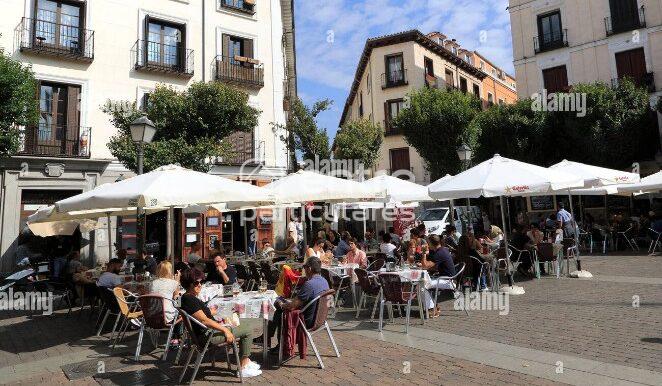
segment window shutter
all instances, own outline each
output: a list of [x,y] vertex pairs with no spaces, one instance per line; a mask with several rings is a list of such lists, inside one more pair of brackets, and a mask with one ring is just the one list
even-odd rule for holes
[[222,37],[222,54],[224,57],[225,58],[229,58],[229,52],[230,40],[230,36],[226,34],[223,34]]
[[253,40],[251,39],[244,39],[243,45],[244,51],[243,56],[247,57],[248,58],[254,58],[254,49]]
[[385,127],[388,131],[390,124],[390,114],[388,106],[388,102],[384,102],[384,109],[385,123]]
[[78,155],[78,142],[80,121],[79,120],[80,91],[79,87],[73,86],[69,86],[67,89],[67,94],[68,98],[67,103],[67,122],[65,138],[65,146],[66,154],[74,155]]

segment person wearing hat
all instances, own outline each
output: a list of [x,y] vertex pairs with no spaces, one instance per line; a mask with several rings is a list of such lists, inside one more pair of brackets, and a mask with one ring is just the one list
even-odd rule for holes
[[[321,271],[321,260],[316,256],[310,256],[303,265],[303,269],[306,277],[306,280],[299,290],[296,296],[292,299],[286,299],[280,298],[275,302],[276,308],[273,319],[269,322],[268,331],[268,339],[267,344],[270,345],[271,339],[274,336],[276,329],[280,327],[283,310],[292,310],[301,309],[311,301],[329,289],[328,282],[320,275]],[[311,306],[305,310],[303,315],[307,328],[311,328],[314,323],[316,311],[316,306]],[[255,344],[263,344],[263,337],[261,336],[254,339]],[[278,353],[279,344],[271,350]]]

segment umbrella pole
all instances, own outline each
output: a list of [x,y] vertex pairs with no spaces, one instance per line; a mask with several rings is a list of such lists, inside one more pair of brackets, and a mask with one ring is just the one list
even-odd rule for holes
[[112,237],[111,220],[110,213],[107,213],[107,228],[108,248],[108,260],[112,259],[113,258],[112,249]]
[[454,200],[451,199],[449,202],[450,218],[450,224],[454,226],[455,225],[454,210]]
[[305,203],[301,203],[301,214],[303,233],[303,247],[304,251],[300,251],[300,253],[305,251],[306,250],[308,246],[307,230],[307,212],[305,208]]
[[248,241],[248,233],[247,226],[248,228],[248,223],[245,218],[246,216],[241,213],[245,211],[240,211],[240,214],[242,218],[242,222],[244,243],[244,250],[245,256],[249,256]]
[[[508,242],[508,232],[505,228],[503,231],[505,251],[505,255],[507,270],[508,268],[507,277],[509,286],[512,287],[513,285],[513,281],[512,276],[511,267],[508,254],[509,247]],[[505,218],[504,203],[503,196],[500,196],[500,201],[501,213],[502,221],[505,227],[506,221],[505,223]],[[498,270],[496,273],[498,277]]]
[[469,232],[469,228],[473,228],[472,214],[470,198],[467,198],[467,215],[468,221],[467,228],[467,232]]
[[[570,190],[568,190],[568,195],[572,218],[573,223],[574,235],[575,240],[576,254],[575,258],[578,271],[581,270],[581,263],[579,253],[579,238],[578,234],[579,232],[574,212],[572,196],[570,193]],[[569,270],[569,262],[567,265],[567,274],[569,275],[570,271]]]
[[167,228],[166,247],[166,256],[174,265],[174,210],[171,206],[167,210],[167,220],[166,224]]
[[366,217],[366,209],[363,209],[363,237],[365,241],[366,230],[367,232]]

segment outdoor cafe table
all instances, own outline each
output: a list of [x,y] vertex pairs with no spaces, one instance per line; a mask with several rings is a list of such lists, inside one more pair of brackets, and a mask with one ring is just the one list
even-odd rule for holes
[[[424,324],[425,315],[427,314],[427,306],[423,308],[423,291],[429,289],[431,285],[431,279],[427,270],[406,268],[402,269],[398,269],[392,273],[398,273],[402,281],[410,282],[416,286],[420,313],[421,318]],[[385,268],[381,268],[378,273],[389,273]]]
[[218,320],[229,317],[233,311],[237,313],[240,319],[263,319],[263,363],[266,365],[268,358],[268,322],[273,319],[275,308],[274,303],[278,296],[273,290],[269,290],[264,293],[260,293],[256,291],[244,292],[235,297],[214,298],[209,301],[208,306],[218,306],[218,312],[214,317]]

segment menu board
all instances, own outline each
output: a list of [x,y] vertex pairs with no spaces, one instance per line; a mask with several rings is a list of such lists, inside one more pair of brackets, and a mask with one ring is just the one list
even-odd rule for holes
[[554,210],[554,203],[553,196],[530,196],[531,211],[545,211]]

